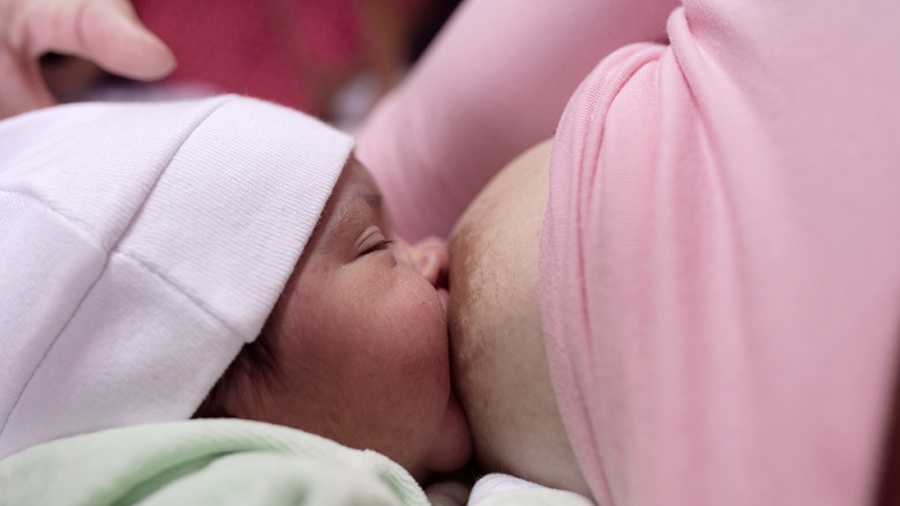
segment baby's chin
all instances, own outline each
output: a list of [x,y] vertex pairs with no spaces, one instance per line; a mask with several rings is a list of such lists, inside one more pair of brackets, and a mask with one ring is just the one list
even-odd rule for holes
[[451,391],[441,423],[440,428],[432,445],[424,457],[421,468],[412,472],[413,476],[420,480],[426,475],[434,472],[439,473],[456,471],[468,463],[472,455],[472,439],[470,429],[465,415],[457,396]]

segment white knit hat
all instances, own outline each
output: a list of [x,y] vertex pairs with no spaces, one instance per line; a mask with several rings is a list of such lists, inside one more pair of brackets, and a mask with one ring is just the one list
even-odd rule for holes
[[352,139],[298,112],[247,98],[225,96],[206,100],[157,104],[86,104],[63,106],[18,116],[0,123],[0,458],[51,439],[117,426],[189,418],[244,345],[257,337],[294,267],[352,150]]

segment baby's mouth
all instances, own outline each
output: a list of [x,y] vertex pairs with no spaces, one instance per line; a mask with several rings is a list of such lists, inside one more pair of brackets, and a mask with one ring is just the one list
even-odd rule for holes
[[439,299],[446,313],[449,305],[449,300],[450,298],[448,290],[441,287],[436,289]]

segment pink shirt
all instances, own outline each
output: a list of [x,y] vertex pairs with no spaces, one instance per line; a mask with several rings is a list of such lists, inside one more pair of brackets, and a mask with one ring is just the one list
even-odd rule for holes
[[[475,36],[455,25],[415,76],[374,117],[363,132],[359,153],[387,186],[392,210],[407,233],[444,232],[476,187],[524,145],[542,135],[560,94],[571,95],[569,85],[588,43],[600,62],[571,97],[557,129],[540,263],[542,312],[553,378],[566,426],[591,489],[600,504],[732,505],[787,504],[861,504],[871,500],[877,483],[881,441],[895,370],[900,304],[900,103],[893,95],[900,87],[900,3],[872,0],[837,2],[694,0],[675,10],[667,20],[671,45],[637,44],[614,51],[605,41],[650,40],[665,14],[652,10],[660,2],[541,2],[533,0],[501,14],[502,2],[472,2],[456,22],[467,21]],[[408,192],[396,183],[405,172],[426,191]],[[571,16],[571,25],[560,24],[558,10]]]

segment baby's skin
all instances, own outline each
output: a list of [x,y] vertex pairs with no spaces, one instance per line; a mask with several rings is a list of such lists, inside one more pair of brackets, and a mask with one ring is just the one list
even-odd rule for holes
[[275,423],[321,435],[354,448],[376,450],[399,463],[421,481],[431,473],[455,471],[469,461],[471,442],[465,416],[451,388],[446,311],[448,296],[445,288],[448,257],[445,241],[431,237],[413,245],[396,238],[377,186],[365,168],[352,158],[342,172],[317,226],[258,340],[246,347],[234,364],[242,365],[248,348],[264,343],[270,348],[272,364],[264,371],[251,367],[231,367],[223,377],[229,386],[221,391],[219,410],[239,418]]

